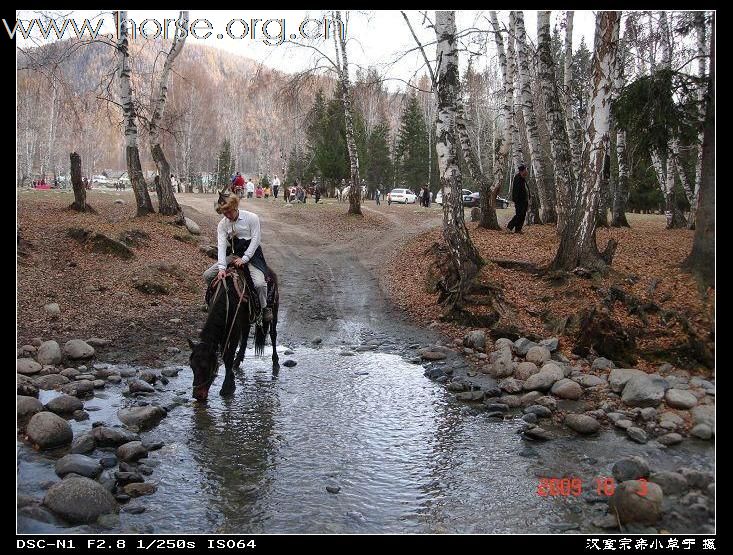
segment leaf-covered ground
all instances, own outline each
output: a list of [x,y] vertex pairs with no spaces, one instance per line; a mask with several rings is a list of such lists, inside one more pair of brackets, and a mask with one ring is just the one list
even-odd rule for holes
[[[628,214],[631,228],[598,229],[597,238],[600,249],[604,247],[608,239],[615,238],[619,244],[608,276],[588,278],[571,276],[561,283],[527,271],[502,267],[491,261],[506,260],[526,262],[538,267],[547,266],[556,254],[558,240],[553,226],[527,226],[522,234],[481,229],[476,223],[467,223],[471,237],[487,264],[481,269],[479,281],[499,287],[506,302],[515,308],[515,325],[526,333],[542,337],[557,335],[551,331],[552,323],[600,303],[612,286],[618,287],[641,302],[658,306],[660,310],[645,312],[644,320],[619,301],[612,303],[609,314],[636,336],[636,344],[640,359],[636,367],[648,369],[657,368],[662,359],[676,365],[689,365],[691,361],[680,353],[689,341],[682,322],[687,322],[696,335],[714,352],[714,289],[700,290],[694,278],[679,267],[691,250],[694,232],[689,230],[665,230],[663,216]],[[428,276],[435,259],[424,251],[433,243],[443,241],[441,229],[433,229],[410,243],[421,246],[404,248],[394,253],[388,264],[388,282],[401,284],[393,300],[421,323],[434,325],[453,338],[462,338],[468,329],[451,323],[437,322],[441,313]],[[570,356],[575,337],[560,334],[562,352]],[[512,210],[499,210],[499,222],[505,224],[512,215]],[[488,311],[487,306],[469,305],[469,310],[476,315]]]

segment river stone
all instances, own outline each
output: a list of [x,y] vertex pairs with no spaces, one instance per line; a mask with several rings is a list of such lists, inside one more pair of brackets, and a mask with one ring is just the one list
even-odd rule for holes
[[630,420],[626,418],[621,418],[619,419],[614,421],[614,425],[618,428],[622,429],[627,430],[633,426],[633,422]]
[[460,392],[456,394],[456,399],[463,401],[482,401],[485,395],[484,391],[480,390],[470,391]]
[[63,356],[58,342],[52,340],[46,341],[38,348],[38,353],[36,358],[39,363],[43,365],[55,365],[61,363],[63,359]]
[[297,364],[296,360],[288,359],[283,362],[283,366],[290,367],[295,367]]
[[551,353],[556,351],[559,346],[559,340],[555,337],[544,339],[540,341],[539,345],[547,348]]
[[540,372],[531,376],[525,381],[523,386],[526,391],[548,391],[557,380],[556,374],[552,372],[548,372],[540,371]]
[[711,428],[714,428],[715,424],[715,406],[706,405],[694,407],[691,411],[694,425],[701,424],[705,424]]
[[537,391],[532,391],[525,394],[520,397],[521,406],[529,406],[534,404],[537,400],[543,396],[541,392]]
[[532,439],[545,440],[549,440],[553,437],[551,433],[544,429],[538,426],[535,426],[524,431],[524,435]]
[[641,370],[635,369],[612,369],[609,376],[609,383],[612,390],[617,393],[622,392],[627,382],[633,377],[642,376],[646,377],[648,375]]
[[463,344],[465,346],[484,353],[486,346],[486,335],[484,331],[480,330],[475,330],[470,332],[464,337]]
[[635,376],[628,380],[624,387],[621,399],[626,405],[636,407],[645,407],[658,406],[665,394],[666,386],[666,381],[661,378],[646,376]]
[[49,303],[43,306],[44,310],[52,319],[58,317],[61,313],[59,303]]
[[499,388],[509,393],[520,393],[523,389],[523,384],[521,381],[514,378],[507,378],[499,382]]
[[420,354],[422,360],[435,361],[446,359],[446,355],[444,353],[437,351],[425,351]]
[[594,359],[594,360],[591,366],[591,370],[607,370],[615,368],[614,363],[610,360],[603,357],[598,357]]
[[649,480],[659,485],[665,495],[679,495],[685,492],[688,488],[688,484],[686,478],[678,472],[664,471],[654,473],[650,476]]
[[72,429],[67,421],[53,413],[44,411],[36,414],[31,418],[26,428],[26,433],[30,441],[41,449],[51,448],[71,443],[73,436]]
[[166,416],[166,412],[163,408],[156,406],[149,405],[139,407],[125,408],[118,410],[117,415],[121,422],[129,426],[136,426],[143,430],[149,429],[157,425],[162,418]]
[[532,413],[527,413],[522,416],[522,420],[528,423],[532,424],[536,424],[538,421],[538,417],[536,414]]
[[126,443],[118,447],[116,453],[118,459],[128,462],[134,461],[147,455],[147,451],[143,446],[141,441],[133,441],[132,442]]
[[597,376],[590,374],[584,374],[576,378],[576,380],[581,386],[586,387],[592,387],[600,385],[605,383],[605,380]]
[[522,411],[525,413],[531,413],[535,414],[539,417],[542,418],[551,416],[552,413],[550,409],[544,406],[540,405],[532,405],[527,407]]
[[566,378],[564,378],[554,383],[551,389],[551,393],[563,399],[567,399],[576,400],[581,398],[583,393],[582,387],[576,382]]
[[67,521],[74,523],[90,523],[96,521],[100,515],[119,511],[119,507],[111,493],[96,481],[83,477],[69,477],[51,487],[44,498],[43,504]]
[[637,455],[623,458],[616,462],[612,468],[612,472],[614,479],[618,482],[622,482],[630,480],[636,480],[640,478],[648,479],[650,472],[648,462],[642,457]]
[[540,367],[540,372],[548,373],[556,377],[556,381],[560,380],[566,377],[565,367],[562,365],[555,362],[549,362]]
[[137,497],[154,493],[157,489],[157,485],[147,482],[143,483],[139,483],[129,483],[123,487],[124,492],[132,497]]
[[34,415],[44,410],[43,404],[39,400],[31,396],[16,395],[17,420],[22,421],[29,419]]
[[95,352],[93,347],[81,339],[76,339],[65,342],[63,350],[64,354],[69,358],[73,360],[89,358],[94,356]]
[[533,362],[539,366],[542,366],[545,362],[549,361],[551,357],[551,353],[546,347],[537,345],[539,346],[534,346],[529,349],[525,357],[527,362]]
[[688,391],[679,389],[668,389],[665,394],[665,402],[671,407],[679,409],[690,409],[694,407],[698,404],[698,400],[693,394]]
[[446,387],[449,391],[454,392],[459,392],[464,391],[468,389],[468,385],[460,380],[449,382]]
[[566,417],[564,422],[566,426],[579,433],[584,434],[592,434],[598,432],[600,425],[598,421],[591,416],[580,414],[568,414]]
[[514,369],[514,363],[513,365],[511,350],[506,348],[491,353],[489,360],[491,364],[488,371],[489,375],[496,379],[506,378],[513,375]]
[[47,410],[60,415],[72,414],[74,411],[83,409],[84,403],[76,397],[64,394],[61,395],[50,400],[46,405]]
[[536,364],[529,362],[522,362],[517,365],[516,371],[515,369],[514,373],[514,377],[519,380],[525,381],[531,376],[538,373],[540,371]]
[[80,373],[77,369],[73,368],[67,368],[63,370],[59,373],[59,374],[69,379],[69,380],[73,380],[76,376],[80,375]]
[[94,385],[92,381],[86,380],[78,380],[80,381],[75,381],[62,386],[60,389],[63,393],[76,396],[85,395],[89,393],[93,393]]
[[511,408],[517,408],[521,407],[521,398],[517,395],[504,395],[495,400],[501,403],[506,405]]
[[494,348],[497,350],[503,349],[504,348],[508,348],[513,351],[514,347],[514,342],[507,338],[498,338],[494,344]]
[[[652,524],[656,522],[661,518],[663,495],[661,487],[653,482],[643,482],[636,480],[629,480],[621,483],[617,486],[613,496],[609,500],[609,507],[618,515],[619,521],[623,524],[629,523]],[[644,496],[639,493],[645,491]]]
[[524,337],[522,337],[514,342],[514,350],[518,355],[523,357],[527,355],[528,351],[533,347],[538,346],[536,343]]
[[707,440],[711,439],[714,431],[711,427],[706,424],[699,424],[690,429],[690,434],[700,439]]
[[140,372],[139,379],[149,384],[154,385],[159,377],[156,373],[148,370]]
[[139,393],[137,392],[151,393],[155,391],[154,387],[145,381],[138,379],[133,379],[128,382],[129,393]]
[[70,383],[69,379],[59,374],[46,374],[48,375],[38,376],[33,379],[33,383],[40,389],[47,390],[55,389],[59,387]]
[[179,369],[175,368],[163,368],[165,369],[161,370],[161,375],[167,377],[176,377],[180,371]]
[[73,439],[70,450],[71,454],[87,454],[93,452],[96,447],[96,442],[92,432],[88,431]]
[[39,373],[42,369],[42,365],[30,358],[17,358],[16,361],[16,370],[18,374],[27,375],[31,375]]
[[676,433],[667,433],[657,438],[657,441],[662,444],[668,446],[674,445],[682,442],[683,438],[680,434]]
[[130,471],[116,471],[115,474],[115,478],[118,486],[121,487],[127,484],[132,483],[144,483],[144,479],[142,475],[138,472]]
[[39,388],[35,385],[34,381],[30,377],[20,374],[16,374],[16,384],[17,382],[16,390],[17,394],[23,396],[38,397],[39,393]]
[[97,426],[92,428],[91,432],[98,446],[103,447],[116,447],[129,442],[139,440],[139,436],[136,434],[122,428],[114,428],[103,426]]
[[63,478],[66,474],[73,473],[89,478],[95,478],[100,475],[102,471],[102,467],[97,460],[82,454],[68,454],[57,461],[55,465],[55,471],[58,476]]
[[714,481],[714,475],[711,473],[693,469],[687,467],[683,467],[678,470],[685,478],[689,486],[689,487],[704,490],[708,487],[708,485]]
[[638,443],[647,443],[648,439],[646,432],[642,429],[637,427],[632,427],[627,428],[627,435],[633,440]]

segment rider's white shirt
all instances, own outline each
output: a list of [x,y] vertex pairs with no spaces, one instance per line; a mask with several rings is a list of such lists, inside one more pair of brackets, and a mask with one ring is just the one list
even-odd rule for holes
[[251,243],[244,254],[243,260],[246,264],[251,259],[255,251],[261,242],[260,223],[258,215],[240,208],[238,218],[234,223],[225,217],[220,221],[217,227],[218,259],[218,268],[222,270],[226,269],[226,249],[228,240],[234,232],[234,237],[241,239],[251,239]]

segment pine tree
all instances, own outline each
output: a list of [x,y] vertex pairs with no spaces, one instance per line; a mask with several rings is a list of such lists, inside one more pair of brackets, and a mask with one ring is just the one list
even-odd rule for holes
[[417,96],[413,94],[408,97],[407,105],[402,115],[396,149],[396,156],[398,160],[399,175],[397,180],[399,184],[411,189],[419,188],[427,183],[429,157],[427,139],[428,139],[426,123]]
[[217,178],[217,186],[220,190],[228,188],[231,183],[231,177],[230,177],[234,170],[231,151],[231,147],[229,139],[225,139],[222,145],[217,164],[218,169]]
[[390,156],[389,145],[389,124],[383,119],[373,130],[369,137],[366,160],[367,160],[365,175],[368,185],[368,191],[373,192],[376,187],[389,188],[391,183],[392,163]]

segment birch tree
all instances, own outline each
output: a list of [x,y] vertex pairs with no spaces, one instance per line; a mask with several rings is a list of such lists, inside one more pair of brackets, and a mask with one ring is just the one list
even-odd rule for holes
[[461,311],[464,297],[483,262],[471,240],[465,225],[462,201],[462,182],[461,173],[458,163],[456,143],[456,106],[459,89],[459,78],[455,15],[454,11],[436,11],[435,28],[437,47],[437,66],[436,77],[438,104],[438,112],[436,120],[436,147],[443,198],[443,235],[450,252],[451,273],[444,278],[440,299],[447,307],[445,315]]
[[[618,175],[612,191],[612,204],[611,208],[612,216],[610,226],[615,227],[630,227],[625,213],[629,187],[629,172],[627,158],[627,134],[625,129],[616,122],[616,154],[618,162]],[[620,45],[614,69],[612,96],[612,103],[617,100],[624,85],[625,61],[625,53],[628,43],[629,25],[624,30],[624,39]]]
[[572,37],[574,17],[574,11],[571,10],[566,12],[565,26],[565,45],[564,68],[563,76],[565,101],[564,105],[565,109],[565,117],[568,136],[570,140],[572,160],[574,172],[577,174],[580,166],[580,156],[582,148],[582,133],[580,123],[575,115],[573,107],[572,84],[572,64],[573,60],[572,41]]
[[550,269],[570,271],[580,266],[590,270],[605,272],[610,264],[617,244],[614,240],[610,240],[603,253],[599,253],[596,241],[596,213],[606,152],[609,139],[609,123],[612,80],[612,73],[617,53],[620,17],[619,12],[599,11],[596,16],[596,27],[590,102],[586,126],[581,172],[571,193],[572,208],[562,233],[559,247]]
[[529,49],[526,42],[526,34],[524,26],[524,17],[522,11],[511,11],[510,20],[512,26],[516,31],[517,46],[516,50],[519,74],[521,101],[530,153],[530,158],[539,196],[538,200],[540,205],[540,222],[545,223],[554,223],[558,220],[555,208],[554,189],[547,183],[547,170],[542,163],[541,143],[538,131],[535,109],[531,91],[529,63]]
[[[702,82],[706,74],[706,35],[705,12],[697,12],[695,15],[695,26],[697,38],[698,76]],[[702,176],[702,147],[704,136],[704,125],[702,125],[698,134],[698,141],[700,145],[695,168],[695,176],[694,191],[692,197],[690,214],[688,223],[689,229],[694,229],[696,225],[696,215],[699,199],[699,192]],[[704,121],[705,115],[705,109],[704,104],[706,91],[705,87],[701,86],[698,90],[698,100],[700,104],[701,116],[701,120]]]
[[127,11],[117,11],[119,35],[117,46],[120,58],[119,67],[120,94],[124,117],[126,149],[126,160],[128,173],[135,196],[137,207],[137,216],[144,216],[154,211],[142,170],[140,161],[138,145],[138,134],[136,122],[136,112],[131,84],[131,71],[129,57],[129,47],[127,31]]
[[540,81],[546,113],[546,119],[549,132],[551,149],[555,171],[555,189],[557,193],[557,229],[561,237],[565,227],[570,206],[570,196],[575,184],[575,175],[569,136],[560,96],[555,79],[555,63],[552,57],[552,52],[550,32],[550,11],[538,11],[537,18],[537,27]]
[[161,145],[161,125],[165,109],[168,92],[168,83],[174,62],[183,48],[188,32],[180,30],[186,28],[189,17],[189,11],[181,11],[176,25],[176,29],[170,51],[168,52],[160,78],[157,96],[154,101],[153,113],[149,125],[149,132],[152,157],[158,170],[160,191],[159,196],[159,213],[166,215],[173,215],[182,214],[182,210],[178,204],[173,191],[170,178],[171,173],[169,164]]

